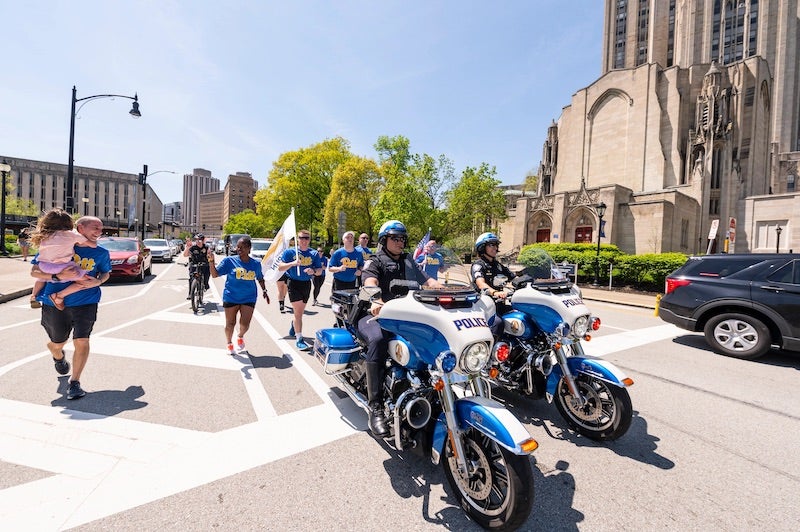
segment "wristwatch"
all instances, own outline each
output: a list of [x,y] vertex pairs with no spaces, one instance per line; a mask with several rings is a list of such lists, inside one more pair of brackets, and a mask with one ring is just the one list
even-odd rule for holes
[[57,274],[52,274],[51,276],[51,280],[53,281],[60,282],[60,280]]

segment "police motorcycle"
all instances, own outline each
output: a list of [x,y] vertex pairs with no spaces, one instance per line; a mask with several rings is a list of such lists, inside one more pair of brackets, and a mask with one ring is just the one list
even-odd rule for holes
[[[534,398],[545,397],[548,402],[555,402],[556,408],[572,429],[589,438],[599,441],[617,439],[626,433],[632,421],[632,404],[627,388],[634,382],[609,361],[587,357],[581,342],[591,340],[591,333],[600,328],[600,319],[592,315],[582,299],[579,289],[568,280],[545,250],[536,249],[528,267],[509,283],[507,276],[496,276],[493,282],[494,289],[506,291],[505,304],[497,302],[487,293],[482,294],[481,303],[490,325],[502,317],[502,328],[495,340],[490,362],[481,371],[492,384]],[[496,316],[499,308],[503,316]]]
[[[533,503],[533,479],[529,454],[539,446],[519,421],[500,403],[488,397],[487,385],[480,375],[491,354],[492,336],[478,303],[480,295],[470,287],[468,271],[462,265],[448,264],[446,276],[438,275],[444,289],[421,288],[415,280],[393,280],[390,290],[399,296],[384,303],[377,319],[382,328],[392,333],[383,385],[383,405],[389,431],[386,441],[399,450],[411,450],[430,457],[434,464],[442,464],[447,479],[463,510],[482,527],[492,529],[514,529],[526,521]],[[314,352],[327,374],[332,375],[355,403],[369,413],[364,342],[358,336],[356,324],[380,293],[380,287],[363,287],[359,289],[334,291],[331,302],[338,326],[316,331]]]

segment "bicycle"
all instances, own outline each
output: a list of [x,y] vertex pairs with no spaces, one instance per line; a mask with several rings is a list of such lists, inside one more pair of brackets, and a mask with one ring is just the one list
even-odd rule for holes
[[199,308],[203,306],[203,296],[204,290],[203,273],[199,267],[195,264],[189,264],[189,273],[191,281],[190,282],[189,294],[191,302],[191,306],[194,313],[197,313]]

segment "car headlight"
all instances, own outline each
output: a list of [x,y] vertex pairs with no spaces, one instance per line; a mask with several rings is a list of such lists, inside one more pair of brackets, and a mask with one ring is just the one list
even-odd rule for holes
[[589,325],[589,321],[588,316],[582,316],[576,319],[572,327],[572,331],[573,335],[577,338],[581,338],[587,333]]
[[135,256],[131,256],[126,260],[127,264],[134,265],[132,264],[137,264],[139,260],[139,257],[134,255]]
[[489,348],[487,344],[483,342],[477,342],[467,347],[463,352],[460,361],[460,366],[463,371],[470,374],[479,372],[489,360],[490,354]]

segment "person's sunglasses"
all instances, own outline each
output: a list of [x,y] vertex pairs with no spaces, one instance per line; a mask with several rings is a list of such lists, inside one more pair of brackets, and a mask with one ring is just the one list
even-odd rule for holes
[[298,239],[306,240],[310,240],[310,236],[299,236]]
[[389,236],[390,240],[397,242],[401,242],[405,243],[406,242],[406,238],[401,236]]
[[499,247],[499,244],[497,243],[487,243],[486,246],[487,247],[491,246],[494,247]]

